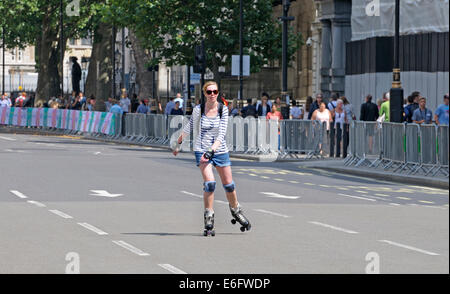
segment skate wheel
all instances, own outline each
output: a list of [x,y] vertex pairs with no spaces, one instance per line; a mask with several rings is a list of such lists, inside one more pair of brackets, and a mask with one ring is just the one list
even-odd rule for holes
[[205,230],[203,233],[204,236],[207,236],[208,234],[209,233]]
[[241,227],[240,229],[242,233],[243,232],[245,231],[245,227]]
[[232,219],[231,222],[234,226],[236,224],[236,220],[234,219]]
[[215,236],[215,231],[212,231],[211,234],[211,236]]

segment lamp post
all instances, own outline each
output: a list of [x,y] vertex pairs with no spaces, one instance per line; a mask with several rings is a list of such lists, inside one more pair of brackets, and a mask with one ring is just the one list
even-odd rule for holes
[[239,92],[239,99],[242,100],[243,98],[243,30],[244,26],[243,9],[243,0],[240,0],[240,17],[239,38],[239,43],[240,51],[239,56],[240,54],[239,63],[239,81],[240,85]]
[[[114,95],[116,92],[116,84],[119,84],[119,88],[120,89],[122,89],[120,86],[120,82],[121,76],[117,74],[120,70],[121,60],[121,54],[119,50],[117,48],[114,54],[115,58],[115,68],[114,66],[115,74],[114,73],[115,80],[113,81],[114,85]],[[116,81],[119,80],[119,82]],[[120,94],[120,91],[119,89],[119,91]]]
[[399,44],[399,38],[400,16],[400,0],[395,0],[395,16],[394,14],[395,22],[394,49],[394,61],[393,78],[392,87],[390,91],[390,122],[395,122],[399,123],[403,122],[403,90],[401,85],[400,74],[399,55],[400,57]]
[[281,110],[284,119],[289,119],[289,97],[287,94],[287,78],[288,56],[288,22],[294,20],[294,17],[288,17],[288,13],[290,6],[290,0],[283,0],[283,15],[280,19],[283,21],[282,40],[282,90],[281,94],[282,96],[282,100],[286,106],[282,107]]
[[125,28],[122,28],[122,37],[121,35],[122,41],[121,39],[122,45],[122,66],[121,77],[121,81],[120,85],[121,89],[126,88],[125,83]]
[[4,26],[2,29],[2,95],[6,94],[5,93],[5,37]]
[[60,51],[61,57],[60,63],[61,65],[61,96],[63,99],[64,95],[64,71],[63,73],[64,67],[64,51],[65,47],[63,43],[64,41],[64,26],[63,19],[64,21],[63,14],[63,0],[60,0],[60,39],[61,53]]

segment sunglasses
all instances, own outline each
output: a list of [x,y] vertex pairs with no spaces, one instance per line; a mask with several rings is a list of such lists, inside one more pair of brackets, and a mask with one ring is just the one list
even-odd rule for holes
[[210,95],[213,94],[217,95],[219,92],[218,90],[206,90],[206,94]]

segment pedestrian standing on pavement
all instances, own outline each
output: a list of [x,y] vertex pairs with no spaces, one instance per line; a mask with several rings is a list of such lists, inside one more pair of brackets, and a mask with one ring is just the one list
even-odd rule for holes
[[449,125],[449,95],[448,93],[444,95],[444,103],[439,106],[435,112],[435,121],[437,125]]
[[[326,106],[325,102],[321,102],[320,104],[320,108],[314,111],[312,115],[311,120],[315,121],[319,121],[323,126],[324,122],[326,124],[325,129],[327,134],[327,138],[329,138],[330,124],[333,120],[331,112],[326,108]],[[320,153],[321,155],[323,152],[322,145],[323,147],[323,133],[319,133],[320,139],[319,147]],[[320,128],[321,132],[324,128]]]
[[353,112],[353,106],[345,96],[343,96],[340,98],[343,102],[343,108],[346,114],[346,117],[347,121],[344,125],[343,132],[343,158],[347,158],[347,150],[349,143],[349,127],[354,120],[356,120],[356,116]]
[[[370,94],[366,96],[366,101],[365,103],[361,105],[360,117],[360,121],[374,122],[378,119],[379,115],[379,111],[377,105],[373,103],[372,102],[372,94],[371,96]],[[366,124],[366,134],[368,137],[368,141],[369,153],[372,153],[373,149],[373,137],[375,132],[376,126],[376,124]]]
[[[332,128],[334,128],[336,137],[336,157],[339,158],[341,154],[341,141],[343,137],[344,125],[349,123],[346,114],[346,113],[343,107],[343,100],[339,99],[338,98],[336,105],[336,107],[332,113],[334,124],[333,122]],[[334,157],[334,142],[330,140],[330,157]]]
[[294,99],[292,102],[292,107],[290,111],[290,115],[291,119],[303,119],[303,113],[302,109],[298,107],[296,102]]
[[16,97],[15,103],[15,107],[23,107],[25,103],[26,99],[26,93],[24,92],[22,92],[20,96],[17,99]]
[[379,114],[380,117],[384,115],[384,121],[389,122],[390,120],[390,98],[390,94],[389,92],[385,92],[383,96],[383,102],[380,107]]
[[421,97],[419,101],[419,108],[415,110],[412,117],[413,123],[420,124],[431,124],[432,122],[433,117],[432,115],[432,111],[426,108],[426,99],[425,97]]
[[261,102],[257,104],[257,113],[258,117],[266,117],[267,113],[268,113],[271,111],[271,107],[269,103],[269,98],[268,94],[264,93],[262,95]]
[[251,226],[247,218],[243,215],[243,211],[237,199],[237,195],[235,189],[235,184],[232,178],[231,162],[229,157],[229,153],[225,139],[226,138],[228,119],[228,108],[217,101],[219,91],[217,83],[212,81],[204,83],[203,90],[206,101],[194,108],[193,113],[188,124],[186,124],[181,135],[172,144],[173,153],[176,157],[179,151],[179,147],[182,142],[190,133],[193,128],[198,128],[199,134],[195,140],[194,148],[197,165],[200,169],[204,183],[204,191],[203,195],[205,212],[204,213],[204,236],[210,235],[215,236],[214,225],[214,211],[213,207],[216,184],[212,167],[214,166],[218,172],[229,203],[229,207],[234,220],[233,223],[239,222],[241,225],[241,231],[250,230]]
[[[320,93],[316,95],[316,101],[315,101],[311,104],[308,116],[308,120],[313,120],[312,117],[314,112],[318,109],[319,109],[321,104],[323,100],[323,97]],[[326,105],[325,106],[326,108]]]
[[10,101],[9,97],[5,94],[1,96],[0,107],[11,107],[12,103],[11,105],[11,99]]
[[408,100],[408,104],[404,109],[404,118],[406,122],[410,123],[414,122],[412,120],[412,116],[416,109],[420,108],[419,107],[420,92],[414,92],[407,98]]
[[182,97],[181,93],[177,93],[176,96],[176,98],[174,100],[175,104],[178,100],[179,104],[179,108],[182,109],[184,105],[183,104],[184,101]]
[[146,104],[144,100],[142,99],[138,102],[140,103],[138,107],[137,108],[136,113],[143,114],[147,114],[149,111],[149,109]]
[[171,115],[183,115],[183,111],[180,107],[180,102],[178,101],[175,102],[175,106],[171,111]]
[[338,95],[336,93],[332,93],[331,97],[331,101],[327,104],[327,107],[332,113],[333,116],[334,110],[337,106]]
[[114,99],[112,101],[113,106],[111,108],[109,112],[119,114],[123,114],[123,110],[121,106],[120,106],[118,101]]
[[171,112],[172,110],[175,106],[174,98],[172,97],[170,97],[168,102],[165,107],[165,111],[164,114],[167,115],[171,115]]
[[122,96],[119,103],[122,108],[123,112],[123,114],[131,113],[131,101],[128,97],[127,93],[125,92],[123,92]]

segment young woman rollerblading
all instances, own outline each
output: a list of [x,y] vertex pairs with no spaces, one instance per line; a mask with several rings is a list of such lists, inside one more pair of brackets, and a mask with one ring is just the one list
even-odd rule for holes
[[191,129],[196,127],[199,132],[194,144],[194,149],[197,165],[201,172],[204,182],[203,195],[205,212],[204,215],[205,226],[204,231],[204,236],[215,236],[214,225],[214,212],[213,208],[214,198],[214,192],[216,188],[216,183],[213,172],[213,166],[215,167],[219,175],[228,200],[233,224],[237,222],[241,223],[241,231],[250,230],[251,226],[247,218],[244,216],[242,208],[238,203],[237,196],[235,189],[235,184],[232,178],[231,164],[225,138],[227,130],[228,118],[228,108],[216,100],[219,93],[217,83],[213,82],[207,82],[203,87],[206,102],[195,107],[189,122],[183,129],[182,133],[172,147],[174,156],[178,154],[180,146],[185,137],[189,136]]

